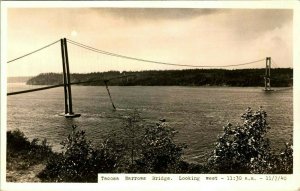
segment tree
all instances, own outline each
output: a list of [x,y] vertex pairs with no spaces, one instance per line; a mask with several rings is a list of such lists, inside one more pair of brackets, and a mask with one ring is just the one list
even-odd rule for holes
[[131,165],[133,165],[138,152],[139,152],[140,148],[140,144],[139,144],[141,140],[141,136],[143,132],[143,125],[140,123],[142,119],[141,120],[140,114],[136,111],[138,110],[134,110],[134,111],[130,116],[125,119],[124,124],[123,130],[125,135],[125,141],[124,143],[125,149],[129,151],[130,161],[131,159]]
[[230,123],[229,123],[223,127],[223,134],[218,138],[214,152],[209,161],[208,165],[212,170],[213,173],[274,173],[278,172],[285,173],[289,173],[292,168],[292,147],[288,146],[285,151],[283,151],[281,155],[274,154],[271,149],[269,139],[265,137],[270,127],[266,120],[267,116],[266,112],[260,107],[258,111],[254,112],[249,107],[241,117],[243,124],[234,126]]
[[66,140],[61,143],[64,152],[58,154],[50,159],[47,164],[46,167],[38,176],[42,181],[55,182],[97,182],[97,174],[101,172],[104,173],[111,173],[116,172],[120,159],[121,161],[122,156],[118,153],[113,141],[107,140],[98,148],[94,148],[91,143],[91,142],[87,140],[84,131],[76,131],[76,126],[73,126],[73,130]]
[[174,138],[178,132],[168,126],[164,119],[154,125],[152,124],[145,124],[138,111],[134,109],[134,112],[128,115],[124,120],[123,126],[117,134],[115,133],[109,135],[115,142],[119,144],[119,149],[118,153],[123,153],[124,159],[120,168],[121,172],[138,173],[170,173],[179,171],[182,167],[186,171],[188,171],[190,167],[182,161],[182,156],[185,145],[175,143]]
[[41,163],[46,162],[47,158],[52,156],[53,154],[51,147],[47,142],[46,139],[45,139],[41,141],[40,140],[36,138],[30,141],[25,135],[25,134],[18,129],[15,130],[7,132],[7,169],[17,169],[19,170],[24,169],[22,170],[27,169],[32,166]]
[[180,163],[182,159],[182,156],[185,145],[181,144],[176,144],[173,139],[178,132],[172,128],[168,127],[165,122],[161,122],[156,124],[156,126],[150,126],[146,128],[141,144],[141,151],[139,159],[135,161],[140,172],[145,173],[176,173]]

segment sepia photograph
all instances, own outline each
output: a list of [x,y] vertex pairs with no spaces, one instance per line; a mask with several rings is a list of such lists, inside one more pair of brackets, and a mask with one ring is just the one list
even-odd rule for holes
[[222,174],[227,181],[254,180],[256,175],[269,175],[259,179],[283,181],[295,174],[294,165],[294,76],[295,72],[294,47],[294,8],[227,8],[209,7],[105,6],[48,6],[7,6],[5,10],[5,41],[5,59],[1,59],[1,79],[1,95],[5,103],[1,102],[1,113],[5,111],[4,128],[1,124],[1,138],[5,137],[5,152],[1,151],[1,156],[5,155],[5,183],[94,183],[119,181],[119,175],[125,176],[125,180],[146,180],[149,176],[151,181],[172,181],[172,176],[178,175],[178,181],[202,181],[204,174],[206,180],[223,180]]

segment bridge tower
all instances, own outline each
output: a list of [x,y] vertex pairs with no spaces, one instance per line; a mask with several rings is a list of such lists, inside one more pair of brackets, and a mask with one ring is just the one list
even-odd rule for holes
[[67,118],[74,118],[82,116],[79,114],[75,114],[73,111],[72,99],[71,86],[70,74],[69,65],[68,53],[67,46],[67,42],[66,38],[60,40],[61,44],[62,63],[63,71],[63,75],[64,93],[64,97],[65,111],[64,116]]
[[271,70],[271,57],[266,57],[266,64],[265,75],[264,80],[265,78],[265,89],[263,90],[268,91],[272,91],[271,86],[271,72],[270,74]]

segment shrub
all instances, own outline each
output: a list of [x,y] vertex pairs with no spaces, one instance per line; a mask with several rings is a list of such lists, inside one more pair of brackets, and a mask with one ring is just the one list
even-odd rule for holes
[[168,126],[164,119],[157,124],[145,124],[142,119],[139,113],[136,110],[124,119],[123,126],[117,136],[115,134],[109,137],[114,137],[113,140],[119,144],[120,153],[123,153],[124,157],[122,163],[122,169],[119,165],[119,170],[124,173],[175,173],[181,170],[188,171],[191,169],[195,170],[197,167],[186,166],[186,163],[182,161],[182,156],[185,145],[175,143],[174,138],[178,132]]
[[124,120],[124,126],[118,134],[114,133],[110,134],[108,138],[96,149],[91,142],[87,140],[84,131],[76,131],[76,126],[73,126],[73,130],[66,140],[62,142],[63,152],[55,155],[55,157],[51,157],[45,168],[38,176],[42,181],[49,182],[97,182],[97,173],[124,173],[128,172],[133,173],[173,173],[183,168],[187,171],[190,169],[198,169],[197,165],[191,167],[186,165],[181,159],[183,152],[184,146],[175,144],[173,138],[177,132],[173,129],[169,127],[163,122],[144,128],[143,127],[139,113],[135,111]]
[[111,141],[107,140],[98,148],[96,149],[92,146],[91,142],[87,140],[84,131],[76,131],[76,126],[73,126],[73,130],[66,140],[61,143],[63,148],[63,152],[54,157],[48,162],[46,167],[38,176],[42,181],[55,182],[97,182],[97,174],[100,172],[104,173],[109,172],[111,173],[115,171],[117,167],[119,158],[121,157],[111,145],[113,144]]
[[141,150],[139,159],[136,160],[136,163],[138,171],[144,173],[175,173],[179,170],[179,165],[182,159],[183,150],[185,147],[185,145],[176,144],[173,139],[178,132],[172,128],[168,127],[166,123],[162,122],[155,125],[157,126],[150,126],[146,128],[141,144]]
[[269,139],[265,138],[267,133],[270,128],[266,120],[267,116],[266,112],[261,108],[254,113],[251,108],[248,108],[241,118],[243,120],[243,124],[234,126],[229,123],[223,127],[223,134],[218,137],[213,155],[210,159],[208,165],[212,173],[274,173],[278,172],[285,173],[289,173],[292,168],[292,147],[287,146],[286,150],[281,155],[277,155],[273,153],[270,147]]
[[292,174],[293,172],[293,146],[288,143],[286,143],[285,148],[278,156],[277,154],[277,158],[279,162],[279,163],[276,167],[277,172],[275,173],[287,173]]
[[[137,110],[133,110],[135,111],[131,114],[124,120],[122,129],[123,131],[123,144],[125,153],[124,154],[128,156],[130,159],[130,166],[132,166],[133,165],[138,154],[140,152],[141,146],[140,144],[143,132],[144,132],[144,128],[143,124],[141,124],[142,119],[140,115]],[[129,167],[129,171],[133,170],[131,169],[133,168]]]
[[22,170],[27,169],[31,166],[46,161],[53,153],[51,147],[47,142],[45,138],[42,142],[38,139],[34,139],[30,142],[27,137],[26,138],[23,132],[22,132],[18,129],[17,129],[13,131],[7,131],[7,169],[13,169]]
[[23,132],[22,132],[18,129],[17,129],[13,131],[8,131],[7,134],[7,150],[13,151],[16,152],[29,149],[30,143],[30,142],[27,137],[26,138]]
[[178,164],[177,166],[176,173],[187,174],[206,174],[210,172],[210,170],[208,169],[206,164],[193,163],[181,160]]

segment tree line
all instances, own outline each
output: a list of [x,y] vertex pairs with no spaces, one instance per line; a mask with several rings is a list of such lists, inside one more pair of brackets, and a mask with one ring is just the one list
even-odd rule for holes
[[[70,75],[71,81],[73,83],[90,81],[92,82],[81,84],[84,85],[101,86],[105,85],[104,81],[109,79],[109,85],[118,86],[223,86],[246,87],[255,87],[264,86],[265,69],[238,69],[234,70],[216,69],[189,69],[185,70],[160,70],[138,71],[118,72],[120,71],[99,72],[80,74],[82,73],[74,73]],[[271,85],[274,87],[289,87],[293,86],[293,68],[277,68],[271,70]],[[27,85],[55,85],[63,83],[62,73],[43,73],[33,77],[27,81]],[[117,77],[121,77],[123,78],[113,79]]]

